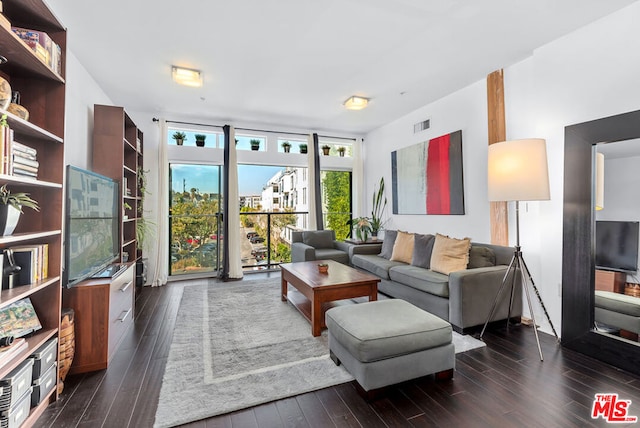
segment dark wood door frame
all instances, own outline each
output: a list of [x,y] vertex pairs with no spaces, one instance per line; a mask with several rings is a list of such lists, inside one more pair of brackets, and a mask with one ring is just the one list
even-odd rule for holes
[[562,296],[562,345],[575,350],[631,372],[640,374],[640,346],[632,344],[607,334],[597,333],[592,330],[594,315],[595,260],[594,245],[595,219],[592,194],[593,190],[593,147],[596,143],[621,141],[640,138],[640,110],[564,127],[565,128],[564,179],[563,254]]

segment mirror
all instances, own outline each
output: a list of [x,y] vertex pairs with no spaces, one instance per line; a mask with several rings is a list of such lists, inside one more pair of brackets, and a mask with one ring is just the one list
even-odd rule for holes
[[596,216],[593,199],[594,195],[592,181],[595,176],[595,163],[593,159],[594,145],[602,143],[610,144],[627,140],[636,140],[635,144],[640,145],[640,110],[565,127],[563,230],[562,318],[562,345],[636,374],[640,374],[640,348],[629,340],[594,329],[595,277],[595,224]]
[[640,189],[640,176],[637,172],[640,165],[640,139],[594,144],[592,163],[594,174],[592,181],[593,196],[591,201],[595,211],[595,233],[593,237],[595,254],[594,331],[625,339],[637,347],[640,330],[640,283],[638,277],[638,262],[640,211],[640,199],[633,196],[633,189]]

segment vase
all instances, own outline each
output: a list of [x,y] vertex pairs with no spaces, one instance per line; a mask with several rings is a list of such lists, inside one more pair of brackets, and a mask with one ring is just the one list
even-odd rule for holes
[[11,205],[0,205],[0,231],[2,232],[2,236],[8,236],[12,235],[17,225],[21,212],[17,209]]
[[323,154],[323,155],[328,156],[330,151],[330,148],[322,148]]
[[181,139],[176,139],[176,143],[178,146],[182,146],[184,141],[184,140],[180,138]]
[[10,85],[8,81],[0,76],[0,109],[6,110],[9,106],[12,100],[12,93]]
[[196,140],[196,146],[200,147],[204,147],[205,145],[205,140]]
[[300,147],[300,153],[302,154],[306,154],[308,151],[307,147]]
[[290,151],[290,146],[283,146],[284,151],[285,153],[289,153]]
[[251,148],[252,151],[257,151],[259,150],[259,146],[256,146],[252,145]]

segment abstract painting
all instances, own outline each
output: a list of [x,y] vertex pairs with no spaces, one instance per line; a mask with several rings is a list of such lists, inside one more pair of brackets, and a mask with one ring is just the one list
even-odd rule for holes
[[462,131],[458,131],[395,151],[391,152],[392,171],[393,214],[425,214],[448,215],[464,215],[464,207],[463,169],[462,156]]

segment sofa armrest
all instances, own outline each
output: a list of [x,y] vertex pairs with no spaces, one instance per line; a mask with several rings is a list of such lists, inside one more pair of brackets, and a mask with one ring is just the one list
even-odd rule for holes
[[291,252],[292,262],[299,262],[316,260],[315,252],[315,248],[305,244],[301,242],[295,242],[291,244]]
[[350,244],[347,243],[343,241],[339,241],[335,240],[333,242],[333,246],[334,248],[345,252],[345,253],[349,253]]
[[[477,268],[454,272],[449,275],[449,321],[454,325],[462,329],[483,324],[485,323],[507,272],[508,266],[500,265],[489,267]],[[513,281],[513,272],[509,275],[501,292],[494,315],[490,321],[507,319],[510,300],[511,285],[514,284],[513,304],[510,316],[519,318],[522,314],[522,288],[520,284],[519,270],[516,274],[516,282]]]

